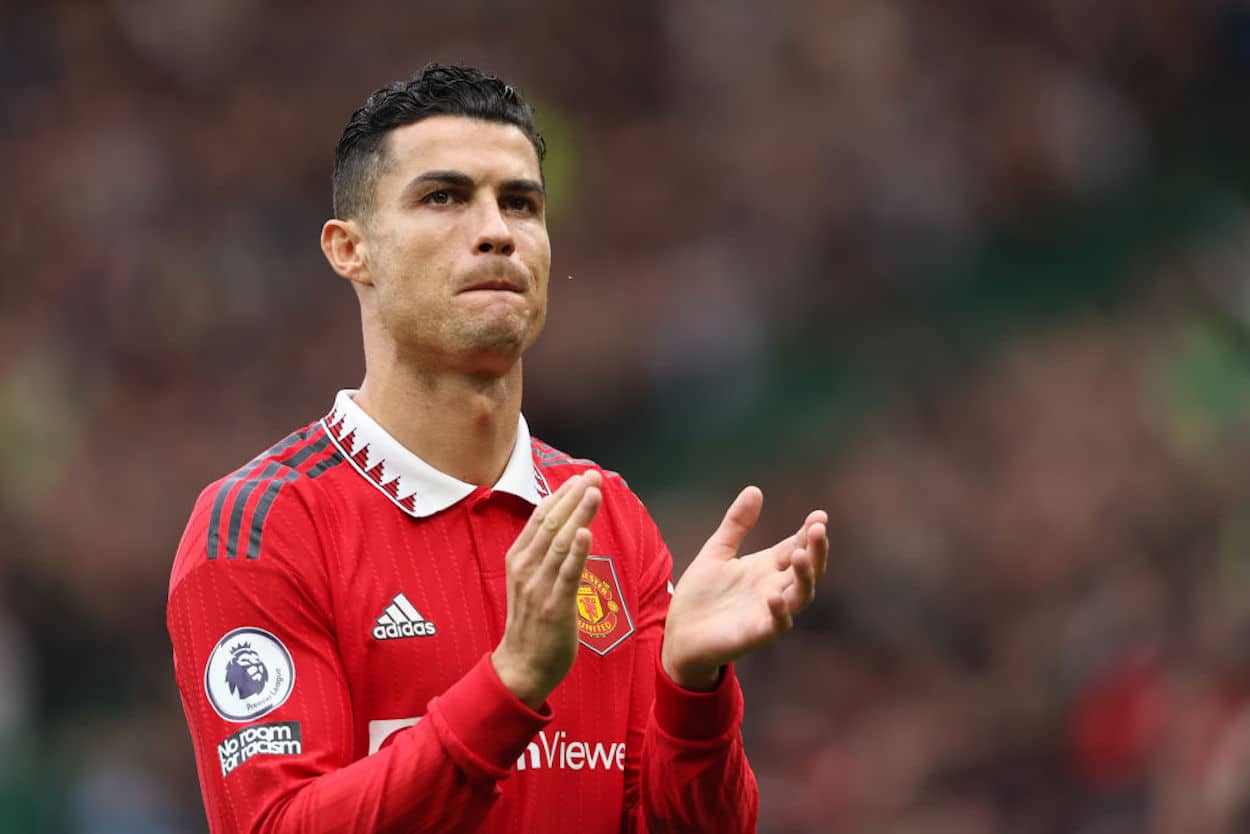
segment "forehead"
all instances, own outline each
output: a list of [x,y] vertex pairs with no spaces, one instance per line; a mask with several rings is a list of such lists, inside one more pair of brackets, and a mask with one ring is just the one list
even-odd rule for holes
[[400,187],[412,177],[431,170],[451,170],[463,172],[477,181],[527,179],[538,181],[541,175],[536,151],[524,132],[518,126],[459,116],[438,115],[392,130],[387,138],[387,167],[379,181],[379,189]]

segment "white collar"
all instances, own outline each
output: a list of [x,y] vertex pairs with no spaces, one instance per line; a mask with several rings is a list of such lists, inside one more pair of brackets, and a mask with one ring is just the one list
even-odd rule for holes
[[[477,488],[438,470],[407,449],[367,414],[354,400],[355,390],[338,391],[332,411],[320,421],[339,450],[361,475],[407,513],[420,518],[432,515],[456,504]],[[492,489],[511,493],[536,506],[550,490],[534,461],[528,425],[519,414],[515,445],[504,471]]]

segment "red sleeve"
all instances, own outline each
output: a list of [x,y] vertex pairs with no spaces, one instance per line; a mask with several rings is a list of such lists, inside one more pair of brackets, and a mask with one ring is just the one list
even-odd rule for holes
[[669,607],[672,558],[650,516],[639,502],[639,546],[643,559],[640,580],[640,618],[626,760],[624,830],[630,834],[701,832],[733,834],[756,831],[758,814],[758,787],[746,757],[740,729],[743,712],[742,693],[732,666],[727,667],[717,688],[711,692],[690,692],[673,683],[659,663],[664,624]]
[[202,496],[181,543],[173,575],[167,613],[177,680],[193,743],[210,829],[215,834],[473,831],[501,793],[498,782],[507,776],[528,742],[550,719],[518,702],[498,679],[487,657],[430,705],[425,719],[394,736],[394,742],[374,754],[353,761],[353,709],[333,630],[333,597],[323,542],[324,522],[310,496],[311,486],[304,481],[283,486],[262,527],[258,558],[206,558],[212,489]]

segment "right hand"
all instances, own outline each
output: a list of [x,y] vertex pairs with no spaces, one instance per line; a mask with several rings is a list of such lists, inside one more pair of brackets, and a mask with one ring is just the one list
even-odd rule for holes
[[507,597],[507,620],[503,636],[490,658],[502,683],[529,707],[537,710],[569,672],[576,657],[578,641],[576,595],[591,543],[590,523],[602,503],[602,476],[597,470],[589,470],[566,481],[556,492],[544,499],[534,511],[527,524],[506,555]]

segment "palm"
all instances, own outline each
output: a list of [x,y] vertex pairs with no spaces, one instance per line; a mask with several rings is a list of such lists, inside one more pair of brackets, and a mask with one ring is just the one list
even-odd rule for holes
[[[776,551],[786,542],[781,542],[769,549],[727,561],[702,550],[684,574],[674,593],[670,610],[689,632],[691,647],[699,656],[718,659],[717,665],[723,665],[769,642],[784,629],[770,609],[768,600],[794,581],[792,577],[776,568]],[[787,540],[792,547],[793,536]]]
[[828,545],[823,512],[811,512],[798,532],[761,551],[735,558],[743,539],[757,521],[762,507],[762,493],[750,486],[733,502],[719,528],[702,548],[675,588],[666,627],[662,662],[674,680],[707,680],[709,673],[770,642],[792,626],[792,616],[811,601],[814,582],[824,571]]

